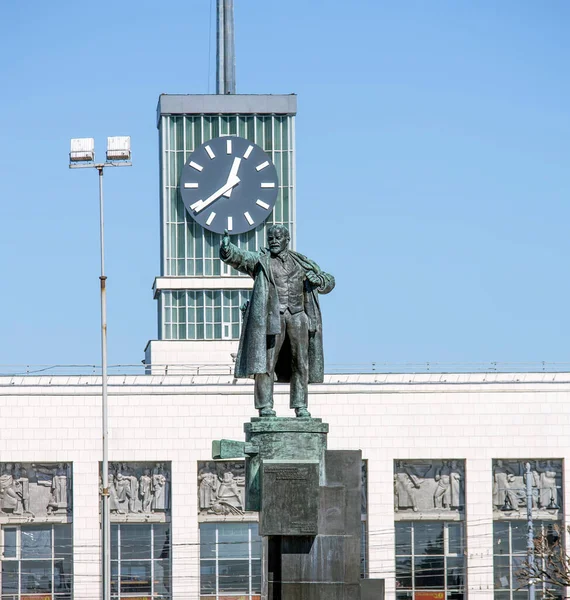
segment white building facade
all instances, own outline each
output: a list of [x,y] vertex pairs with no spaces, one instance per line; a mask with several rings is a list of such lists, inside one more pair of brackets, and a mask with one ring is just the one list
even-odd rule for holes
[[[310,412],[330,424],[329,449],[362,449],[366,475],[363,522],[367,533],[362,566],[369,577],[385,578],[387,598],[473,598],[507,600],[529,597],[526,590],[517,590],[516,571],[526,550],[525,464],[532,464],[534,530],[564,526],[570,498],[564,485],[570,446],[570,375],[565,373],[479,374],[328,375],[325,384],[310,386]],[[244,513],[239,461],[215,463],[211,460],[211,441],[219,438],[243,440],[243,424],[254,414],[251,383],[225,375],[113,375],[109,383],[114,579],[114,597],[217,600],[260,597],[259,541],[255,513]],[[90,600],[100,595],[99,467],[101,454],[101,378],[85,376],[1,377],[0,409],[3,419],[0,441],[0,521],[2,528],[2,598],[35,600]],[[290,416],[286,386],[277,386],[276,410],[280,416]]]

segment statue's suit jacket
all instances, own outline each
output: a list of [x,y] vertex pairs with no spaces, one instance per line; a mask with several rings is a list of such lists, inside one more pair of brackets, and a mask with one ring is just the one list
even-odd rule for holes
[[[235,365],[235,378],[244,378],[263,373],[269,373],[267,346],[267,336],[279,334],[281,330],[281,320],[277,290],[272,275],[270,265],[271,256],[268,249],[263,249],[259,252],[243,251],[231,243],[227,249],[220,248],[220,258],[236,269],[251,276],[255,282],[251,297],[243,317],[243,323],[238,352]],[[333,276],[322,271],[317,264],[301,254],[289,250],[291,258],[306,273],[311,270],[319,276],[319,283],[315,285],[306,279],[304,283],[305,311],[309,320],[309,383],[321,383],[324,379],[324,363],[322,337],[322,321],[318,295],[330,292],[336,284]],[[275,372],[278,382],[289,382],[291,374],[291,362],[289,353],[285,344],[279,357]]]

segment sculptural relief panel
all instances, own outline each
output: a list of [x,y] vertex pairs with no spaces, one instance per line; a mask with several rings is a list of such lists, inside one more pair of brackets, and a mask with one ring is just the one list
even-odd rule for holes
[[245,461],[198,461],[198,515],[205,517],[224,517],[241,516],[245,514],[244,508],[245,492]]
[[120,463],[114,462],[109,464],[109,485],[111,521],[116,522],[165,522],[170,520],[170,504],[171,472],[170,463],[160,462],[126,462]]
[[72,522],[72,468],[70,463],[41,463],[0,463],[0,523],[51,522]]
[[445,460],[395,460],[394,465],[394,507],[396,520],[428,518],[433,519],[458,520],[464,517],[465,500],[464,496],[465,484],[465,465],[463,460],[453,459]]
[[[530,497],[534,517],[547,520],[556,520],[562,518],[562,459],[493,459],[493,511],[494,519],[517,519],[526,518],[528,501],[527,478],[530,477]],[[530,463],[530,475],[528,476],[526,470],[526,463]]]

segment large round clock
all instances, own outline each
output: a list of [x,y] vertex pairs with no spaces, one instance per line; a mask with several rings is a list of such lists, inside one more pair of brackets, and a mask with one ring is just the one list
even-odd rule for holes
[[270,214],[276,201],[278,190],[278,181],[276,169],[268,155],[258,146],[243,138],[232,136],[224,136],[209,140],[197,148],[189,157],[182,170],[180,181],[180,189],[182,198],[187,211],[196,222],[208,230],[221,234],[227,229],[230,234],[238,234],[251,230],[265,221]]

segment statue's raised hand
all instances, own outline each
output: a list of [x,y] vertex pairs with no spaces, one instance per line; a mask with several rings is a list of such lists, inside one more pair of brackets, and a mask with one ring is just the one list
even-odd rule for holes
[[228,259],[231,254],[231,246],[230,237],[226,228],[222,237],[220,245],[220,257],[224,262]]

